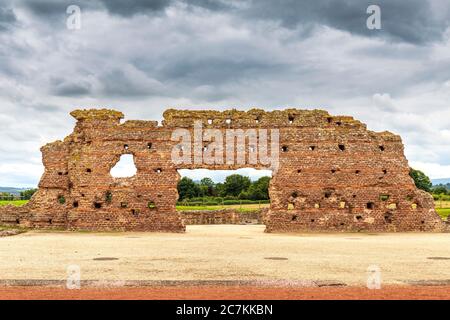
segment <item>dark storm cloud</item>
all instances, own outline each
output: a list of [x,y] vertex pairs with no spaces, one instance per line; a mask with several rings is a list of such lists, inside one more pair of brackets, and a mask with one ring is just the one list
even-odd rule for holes
[[[185,5],[189,8],[201,8],[217,12],[226,12],[238,17],[248,19],[277,21],[286,28],[296,28],[301,27],[302,30],[312,30],[312,27],[323,25],[366,37],[383,37],[395,41],[400,41],[415,44],[423,44],[440,40],[445,30],[449,26],[450,14],[446,0],[377,0],[322,0],[310,1],[288,0],[277,1],[269,0],[246,0],[237,2],[213,0],[131,0],[127,1],[117,0],[74,0],[21,0],[20,4],[35,14],[44,18],[50,16],[63,18],[67,6],[73,4],[78,5],[84,10],[106,10],[111,14],[126,17],[130,17],[137,14],[152,14],[164,12],[166,8],[179,4]],[[366,21],[369,15],[365,12],[370,4],[377,4],[381,7],[382,25],[382,30],[369,30],[366,26]],[[305,36],[304,31],[300,36]]]
[[186,56],[184,60],[172,61],[161,69],[159,74],[161,78],[167,80],[181,81],[195,85],[206,85],[210,84],[219,85],[233,81],[238,81],[241,79],[255,77],[262,74],[269,74],[281,73],[286,70],[287,66],[269,61],[258,60],[253,57],[249,57],[239,60],[235,60],[225,57],[210,57],[200,56],[195,59],[190,59]]
[[17,20],[15,14],[11,8],[3,7],[0,6],[0,32],[5,31],[9,29],[16,24]]
[[72,82],[62,82],[60,83],[54,84],[52,87],[51,93],[60,96],[74,97],[87,95],[91,93],[91,86],[89,83],[85,82],[76,83]]
[[134,0],[130,1],[114,0],[103,0],[99,2],[101,2],[104,6],[110,13],[125,16],[131,16],[141,12],[143,14],[151,12],[158,12],[163,10],[167,7],[170,6],[173,1],[169,0],[153,0],[149,1],[143,0]]
[[[445,8],[446,0],[411,0],[407,1],[401,0],[380,0],[376,1],[370,0],[334,0],[308,1],[287,0],[279,2],[268,0],[250,1],[250,6],[242,11],[245,15],[253,18],[277,20],[285,27],[294,28],[300,25],[324,25],[356,34],[371,37],[375,36],[388,37],[392,39],[411,43],[420,44],[440,40],[448,24],[449,16],[438,18],[432,6],[433,3],[437,11],[441,6]],[[370,4],[380,5],[382,26],[382,30],[369,30],[366,26],[366,21],[369,15],[365,12]]]

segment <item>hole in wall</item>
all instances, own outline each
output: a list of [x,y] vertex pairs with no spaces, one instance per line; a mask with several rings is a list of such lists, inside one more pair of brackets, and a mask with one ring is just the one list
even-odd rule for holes
[[385,149],[384,145],[380,145],[379,148],[380,151],[385,151]]
[[105,194],[105,201],[107,202],[111,202],[113,197],[112,193],[111,191],[107,191]]
[[132,177],[136,174],[137,170],[136,165],[135,167],[134,156],[131,154],[125,154],[121,156],[119,160],[110,171],[111,176],[115,178],[125,178]]
[[[231,206],[237,206],[244,210],[248,208],[252,210],[266,208],[270,207],[269,190],[270,182],[272,174],[272,170],[245,167],[240,169],[232,170],[191,169],[177,169],[180,177],[177,188],[178,192],[178,206],[188,207],[182,209],[186,210],[195,211],[202,210],[202,206],[207,206],[217,210],[221,209],[234,208]],[[281,205],[287,210],[287,201]],[[287,192],[286,197],[291,195]],[[159,201],[157,203],[159,207]]]
[[129,148],[128,144],[124,144],[123,148],[126,150],[130,149]]
[[373,210],[375,208],[375,204],[373,202],[369,202],[366,204],[366,208],[370,210]]
[[73,203],[73,207],[76,208],[80,207],[79,206],[79,202],[78,201],[74,201]]
[[66,200],[64,196],[63,195],[59,195],[58,198],[59,205],[60,204],[65,204]]
[[357,221],[360,221],[364,218],[360,215],[357,215],[356,218]]
[[391,224],[393,220],[393,216],[392,213],[387,213],[384,215],[384,219],[386,223]]
[[88,168],[86,170],[87,173],[91,173],[92,171],[92,169]]
[[102,205],[100,202],[94,202],[94,208],[99,209],[103,206]]
[[292,124],[294,121],[294,116],[290,115],[288,118],[289,124]]
[[213,122],[213,120],[211,119],[207,119],[207,122],[210,126]]
[[380,196],[380,200],[382,201],[386,201],[389,200],[390,196],[386,194],[381,194]]
[[120,205],[121,208],[127,208],[128,207],[128,203],[126,202],[121,202]]
[[309,149],[310,151],[314,151],[316,148],[316,146],[310,146]]
[[345,145],[341,144],[338,145],[339,150],[344,151],[345,151],[346,147],[345,149]]
[[287,152],[288,151],[288,147],[286,146],[282,146],[281,150],[283,151],[281,152]]
[[147,143],[147,149],[152,149],[152,143]]
[[147,205],[148,208],[151,209],[156,209],[156,205],[154,201],[149,201]]
[[297,221],[298,219],[298,215],[293,215],[291,220],[293,221]]

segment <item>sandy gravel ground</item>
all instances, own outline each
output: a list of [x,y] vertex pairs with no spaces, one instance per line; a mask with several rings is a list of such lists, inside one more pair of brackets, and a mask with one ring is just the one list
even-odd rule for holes
[[383,285],[428,284],[450,285],[450,234],[403,233],[399,234],[263,234],[264,226],[241,226],[217,225],[213,226],[189,226],[186,234],[126,233],[82,233],[34,231],[10,237],[0,238],[0,281],[11,280],[66,280],[68,265],[80,265],[82,280],[117,281],[123,280],[140,281],[169,280],[193,281],[212,280],[272,280],[281,281],[286,285],[303,283],[336,282],[354,286],[364,286],[367,279],[367,269],[371,264],[380,267]]

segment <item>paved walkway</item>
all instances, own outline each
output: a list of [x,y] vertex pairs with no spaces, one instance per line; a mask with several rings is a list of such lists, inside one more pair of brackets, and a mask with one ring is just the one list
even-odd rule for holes
[[47,280],[64,283],[69,265],[80,266],[82,280],[118,282],[124,281],[147,282],[174,280],[200,284],[204,281],[229,281],[237,283],[250,280],[287,286],[315,286],[321,283],[365,286],[368,275],[367,268],[373,264],[380,268],[383,285],[408,285],[450,284],[450,234],[399,233],[393,234],[265,234],[263,226],[216,225],[212,226],[189,226],[186,234],[124,233],[82,233],[34,231],[10,237],[0,238],[0,284],[12,280],[20,283]]

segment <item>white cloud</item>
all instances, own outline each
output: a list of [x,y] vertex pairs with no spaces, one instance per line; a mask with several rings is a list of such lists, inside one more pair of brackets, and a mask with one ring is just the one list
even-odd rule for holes
[[68,114],[70,110],[80,107],[111,107],[123,111],[128,119],[160,119],[165,107],[222,109],[232,107],[246,109],[256,106],[268,109],[291,107],[328,109],[331,113],[351,115],[367,124],[370,130],[389,130],[402,136],[410,163],[422,163],[426,173],[445,177],[450,161],[449,129],[450,125],[450,81],[448,77],[450,49],[450,36],[437,43],[417,45],[366,37],[319,24],[310,30],[300,26],[286,26],[270,19],[251,19],[229,11],[212,11],[188,8],[180,5],[166,9],[165,14],[117,16],[102,10],[83,10],[82,30],[71,31],[54,21],[46,21],[18,7],[15,11],[19,22],[13,30],[0,34],[0,138],[1,185],[19,186],[37,184],[41,168],[39,146],[64,137],[73,129],[74,121]]
[[424,172],[432,179],[446,178],[450,178],[450,165],[441,165],[437,163],[431,163],[421,162],[411,161],[410,163],[411,167]]

